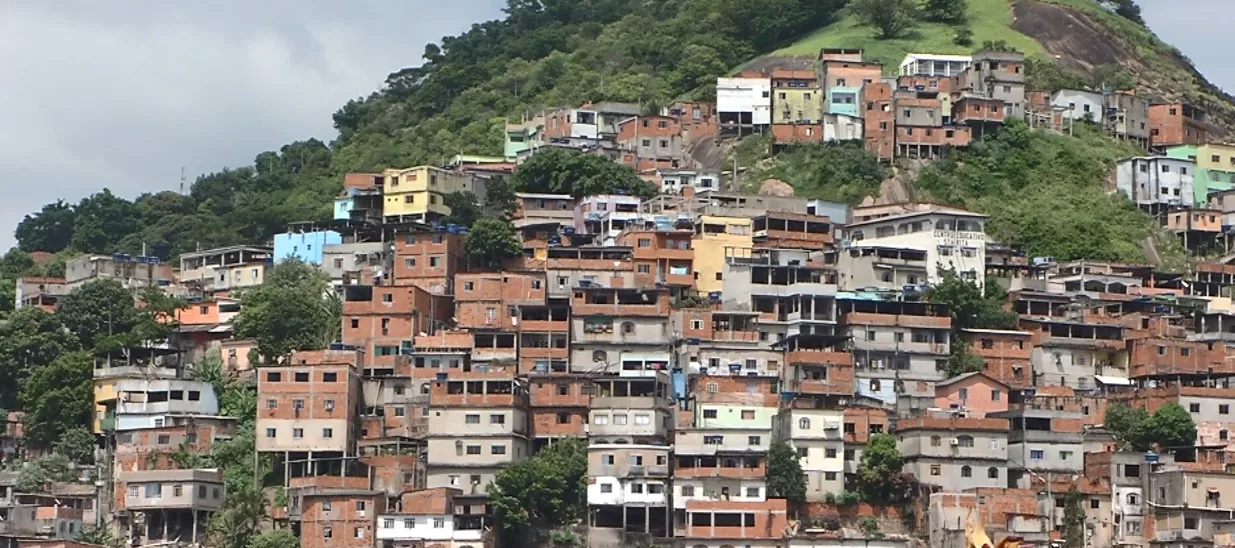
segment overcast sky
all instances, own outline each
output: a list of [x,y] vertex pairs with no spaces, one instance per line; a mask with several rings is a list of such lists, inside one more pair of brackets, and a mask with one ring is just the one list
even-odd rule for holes
[[[0,249],[13,245],[12,230],[23,216],[60,197],[72,202],[105,186],[130,199],[145,191],[177,190],[182,166],[190,183],[197,175],[250,163],[257,153],[308,137],[334,139],[331,115],[349,99],[374,91],[391,71],[418,63],[425,43],[465,29],[473,22],[499,17],[504,0],[361,0],[350,2],[287,0],[189,2],[68,0],[40,1],[0,0],[0,184],[5,192],[0,202]],[[1210,79],[1229,90],[1235,90],[1235,68],[1226,64],[1235,48],[1222,39],[1235,15],[1235,0],[1140,0],[1147,21],[1163,39],[1181,48]]]

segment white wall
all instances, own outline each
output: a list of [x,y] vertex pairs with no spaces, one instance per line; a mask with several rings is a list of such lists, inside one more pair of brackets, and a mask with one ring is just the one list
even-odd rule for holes
[[1077,90],[1061,90],[1052,95],[1052,105],[1057,108],[1064,109],[1061,113],[1064,119],[1071,119],[1082,121],[1089,117],[1095,122],[1100,122],[1103,118],[1103,96],[1097,93]]
[[717,113],[734,112],[751,112],[753,125],[767,125],[771,123],[771,81],[767,78],[717,78]]

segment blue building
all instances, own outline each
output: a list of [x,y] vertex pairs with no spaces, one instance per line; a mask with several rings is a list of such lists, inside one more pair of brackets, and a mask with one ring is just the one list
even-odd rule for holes
[[325,245],[342,244],[342,237],[339,233],[332,231],[315,231],[311,232],[282,233],[274,236],[274,259],[276,263],[289,258],[297,258],[307,263],[320,265],[323,261]]

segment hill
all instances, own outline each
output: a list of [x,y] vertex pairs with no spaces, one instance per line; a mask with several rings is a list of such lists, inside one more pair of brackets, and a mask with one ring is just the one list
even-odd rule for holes
[[[169,260],[192,249],[265,241],[291,222],[326,218],[344,172],[440,162],[458,153],[498,154],[502,147],[504,122],[539,108],[603,101],[638,102],[652,110],[677,98],[711,98],[714,78],[754,58],[779,52],[811,54],[824,46],[858,46],[891,65],[907,50],[965,51],[951,43],[950,27],[925,23],[907,40],[880,41],[846,14],[844,0],[509,0],[505,19],[478,23],[464,33],[427,45],[418,66],[392,72],[378,91],[347,103],[332,116],[340,136],[332,144],[308,139],[256,155],[253,165],[200,176],[186,196],[170,192],[145,194],[132,201],[103,190],[74,204],[56,202],[26,217],[15,230],[20,250],[57,252],[62,257],[80,253],[143,252]],[[1235,126],[1232,101],[1203,79],[1177,51],[1156,39],[1150,31],[1087,0],[970,0],[968,11],[975,42],[1001,40],[1036,57],[1039,72],[1048,71],[1054,82],[1081,82],[1104,67],[1118,64],[1154,95],[1186,98],[1211,109],[1221,124]],[[1086,146],[1096,164],[1086,164],[1085,193],[1102,194],[1101,172],[1120,151],[1119,146],[1095,136]],[[1007,200],[984,199],[980,192],[1000,185],[970,184],[973,194],[947,193],[941,184],[925,185],[921,192],[974,207],[997,207]],[[1118,214],[1120,239],[1151,233],[1147,218]],[[44,271],[19,253],[8,260],[1,276]],[[1036,251],[1050,250],[1048,236],[1009,231],[1007,237],[1022,238]],[[958,161],[940,163],[938,180],[950,180],[965,163]],[[871,185],[848,184],[843,197],[852,201]],[[1136,246],[1124,241],[1118,253],[1099,253],[1127,258]],[[830,193],[827,181],[817,181],[806,191]],[[971,154],[991,154],[1000,147],[977,148]],[[1067,256],[1083,255],[1086,249],[1071,246]],[[813,170],[810,162],[799,164],[800,174]],[[983,156],[958,156],[975,162]]]

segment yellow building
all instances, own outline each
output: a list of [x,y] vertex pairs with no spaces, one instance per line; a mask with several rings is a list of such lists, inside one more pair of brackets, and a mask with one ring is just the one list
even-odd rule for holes
[[722,291],[724,284],[723,277],[727,255],[734,255],[733,250],[750,250],[753,246],[752,232],[753,220],[749,218],[729,217],[702,215],[697,223],[692,246],[695,252],[693,264],[695,269],[696,287],[700,293],[705,293]]
[[824,94],[817,81],[813,70],[775,70],[772,74],[772,97],[773,101],[772,122],[777,124],[800,123],[821,123],[824,112]]
[[1220,144],[1206,144],[1197,146],[1196,160],[1198,168],[1228,172],[1235,172],[1235,146]]
[[464,172],[455,172],[429,166],[421,166],[407,169],[388,169],[383,172],[383,191],[384,195],[383,214],[387,220],[404,220],[426,222],[437,220],[450,214],[451,210],[444,202],[445,195],[456,191],[475,191],[472,174]]

